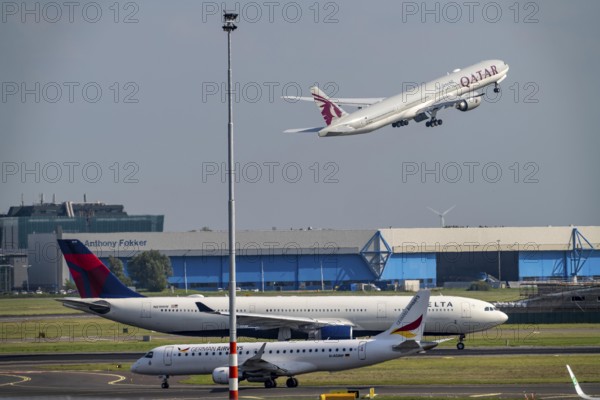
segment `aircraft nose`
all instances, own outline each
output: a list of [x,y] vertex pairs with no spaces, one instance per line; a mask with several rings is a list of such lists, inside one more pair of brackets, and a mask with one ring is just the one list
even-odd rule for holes
[[508,319],[509,318],[507,314],[501,311],[497,311],[498,315],[499,324],[501,324],[505,323]]
[[135,363],[131,365],[131,369],[130,367],[131,372],[136,373],[138,369],[138,367],[139,361],[136,361]]

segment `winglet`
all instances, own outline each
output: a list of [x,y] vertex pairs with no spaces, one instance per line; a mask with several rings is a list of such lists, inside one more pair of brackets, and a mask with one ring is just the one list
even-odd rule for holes
[[126,286],[99,260],[97,256],[93,253],[81,242],[75,239],[70,239],[66,240],[60,239],[58,244],[67,263],[70,272],[79,292],[81,298],[116,298],[145,297],[133,291]]
[[569,373],[573,383],[576,391],[579,396],[580,397],[587,400],[600,400],[600,397],[593,397],[585,394],[581,388],[576,378],[569,365],[566,365],[567,369]]

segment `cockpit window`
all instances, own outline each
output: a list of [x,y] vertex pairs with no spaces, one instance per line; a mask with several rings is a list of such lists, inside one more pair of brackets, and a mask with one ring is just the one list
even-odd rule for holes
[[151,351],[147,353],[144,357],[145,358],[153,358],[153,351]]

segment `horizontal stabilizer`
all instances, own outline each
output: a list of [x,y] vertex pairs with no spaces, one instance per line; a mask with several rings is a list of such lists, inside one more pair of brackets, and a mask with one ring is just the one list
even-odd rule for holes
[[[350,106],[362,108],[364,107],[368,107],[385,99],[386,98],[329,98],[332,102],[341,106]],[[304,101],[314,101],[313,97],[282,96],[282,99],[288,100],[289,102]]]
[[314,133],[318,132],[324,128],[325,127],[313,127],[311,128],[307,128],[289,129],[284,131],[284,133]]
[[110,304],[105,301],[101,300],[92,302],[78,299],[74,298],[62,298],[56,300],[62,303],[66,307],[85,312],[93,314],[107,314],[111,309]]

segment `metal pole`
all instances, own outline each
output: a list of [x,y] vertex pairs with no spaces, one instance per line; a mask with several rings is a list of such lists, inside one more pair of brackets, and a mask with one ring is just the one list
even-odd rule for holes
[[500,244],[500,240],[497,240],[498,246],[498,279],[500,282],[500,288],[502,287],[501,268],[501,259]]
[[[188,291],[187,276],[187,272],[186,259],[187,251],[184,255],[184,280],[185,292],[187,295]],[[189,253],[189,250],[188,251]]]
[[228,42],[228,87],[227,91],[228,97],[228,151],[229,209],[229,314],[230,349],[229,354],[229,400],[238,400],[238,367],[237,346],[236,305],[236,265],[235,258],[236,254],[235,247],[235,210],[234,191],[235,173],[234,168],[233,135],[232,105],[231,94],[232,69],[231,68],[231,32],[237,28],[233,22],[237,18],[237,14],[224,12],[224,22],[223,29],[227,32]]
[[324,282],[323,265],[322,260],[320,263],[321,281],[321,290],[324,291],[325,289]]

